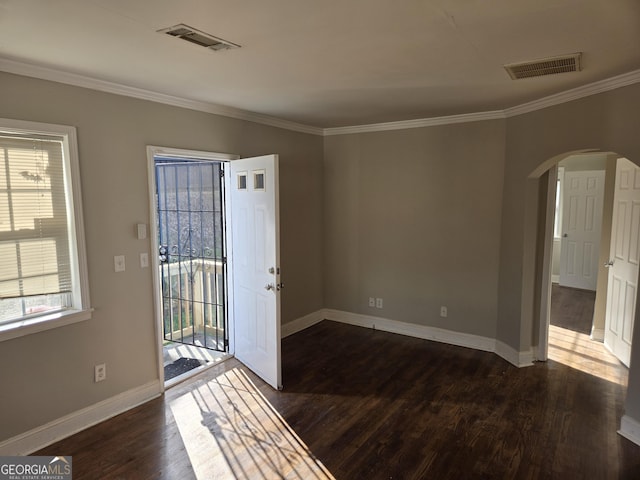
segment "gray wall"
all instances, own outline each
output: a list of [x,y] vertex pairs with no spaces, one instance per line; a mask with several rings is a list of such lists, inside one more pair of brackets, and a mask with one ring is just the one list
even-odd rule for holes
[[[503,120],[322,138],[212,115],[59,84],[0,73],[0,117],[78,126],[78,132],[92,304],[96,309],[92,320],[0,343],[0,441],[115,395],[157,379],[151,271],[137,268],[137,254],[150,248],[148,243],[134,238],[134,224],[149,221],[145,146],[149,144],[250,155],[278,153],[281,159],[281,198],[283,291],[283,323],[326,307],[496,338],[518,351],[526,351],[534,344],[533,323],[539,193],[538,176],[567,152],[592,148],[617,153],[639,163],[640,154],[637,126],[640,84]],[[626,414],[640,420],[640,367],[631,367]],[[93,364],[107,362],[108,381],[93,384]],[[113,255],[124,253],[129,261],[125,274],[113,274]],[[384,298],[384,309],[370,309],[366,302],[369,296]],[[640,348],[634,348],[631,365],[640,365]],[[449,318],[439,318],[440,304],[449,306]],[[640,328],[635,329],[635,346],[640,345]]]
[[559,165],[564,167],[565,171],[586,171],[605,170],[607,161],[607,153],[598,152],[598,153],[579,154],[568,157],[560,162]]
[[[95,310],[92,320],[0,343],[0,440],[5,439],[158,378],[154,326],[151,269],[139,269],[138,252],[151,251],[148,241],[137,240],[134,235],[135,223],[149,223],[146,146],[153,145],[251,155],[278,153],[280,157],[282,278],[287,287],[282,296],[282,317],[284,323],[322,308],[322,138],[213,115],[55,83],[0,73],[0,117],[77,126],[91,298]],[[106,361],[108,377],[105,382],[93,384],[93,365]],[[127,255],[127,272],[113,273],[113,256],[117,254]]]
[[[325,236],[325,307],[495,338],[496,332],[500,217],[502,198],[505,121],[493,121],[350,135],[325,137]],[[368,297],[381,297],[385,301],[383,310],[368,307]],[[448,318],[440,318],[441,305],[448,306]]]

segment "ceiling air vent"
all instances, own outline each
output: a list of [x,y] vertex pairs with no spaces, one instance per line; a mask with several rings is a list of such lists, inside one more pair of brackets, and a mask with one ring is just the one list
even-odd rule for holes
[[185,24],[179,24],[171,27],[158,30],[159,33],[163,33],[215,51],[225,50],[233,48],[238,48],[241,46],[220,38],[219,38],[196,29]]
[[554,57],[533,61],[510,64],[503,66],[513,80],[527,78],[551,75],[563,73],[581,71],[581,53]]

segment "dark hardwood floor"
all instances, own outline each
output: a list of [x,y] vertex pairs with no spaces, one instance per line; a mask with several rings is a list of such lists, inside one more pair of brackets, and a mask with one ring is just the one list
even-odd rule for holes
[[557,326],[583,334],[590,335],[593,319],[596,292],[561,286],[554,283],[552,286],[550,323]]
[[300,479],[597,479],[640,478],[640,447],[616,434],[623,411],[625,387],[552,360],[519,370],[494,354],[325,321],[283,340],[283,376],[285,389],[280,392],[271,389],[235,360],[227,361],[168,391],[166,395],[42,450],[39,455],[73,455],[74,479],[216,479],[220,478],[263,479],[293,478]]

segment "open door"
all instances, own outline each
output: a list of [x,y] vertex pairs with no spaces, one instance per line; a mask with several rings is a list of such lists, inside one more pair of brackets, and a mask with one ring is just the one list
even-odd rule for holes
[[630,360],[640,258],[640,169],[624,157],[617,160],[612,224],[611,251],[607,265],[609,271],[604,344],[624,365],[629,366]]
[[232,223],[231,235],[233,262],[233,313],[235,337],[235,356],[275,389],[281,389],[281,337],[280,304],[279,229],[278,155],[257,157],[230,161],[230,204]]

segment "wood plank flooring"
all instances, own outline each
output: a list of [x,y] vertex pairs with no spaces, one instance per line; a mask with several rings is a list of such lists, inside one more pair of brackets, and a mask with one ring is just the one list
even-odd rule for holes
[[310,479],[599,479],[640,478],[640,447],[617,435],[626,387],[553,361],[519,369],[493,354],[325,321],[283,340],[283,392],[274,391],[235,360],[227,361],[168,391],[166,395],[42,450],[39,455],[73,455],[74,479],[277,479],[281,478]]
[[550,324],[587,335],[590,335],[592,326],[596,292],[561,286],[554,283],[552,287]]

